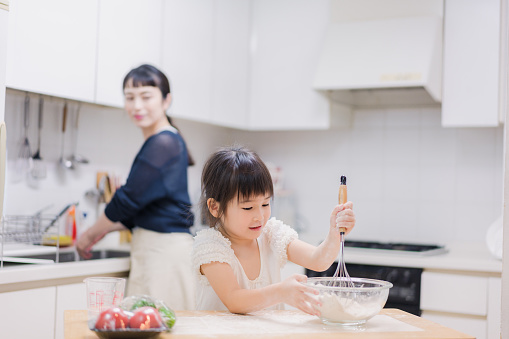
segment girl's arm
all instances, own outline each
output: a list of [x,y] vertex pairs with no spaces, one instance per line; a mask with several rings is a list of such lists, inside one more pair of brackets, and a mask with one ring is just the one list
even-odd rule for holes
[[287,250],[288,260],[306,268],[316,271],[323,271],[329,268],[337,257],[340,247],[340,235],[339,228],[342,227],[346,228],[346,235],[351,231],[355,224],[355,216],[352,209],[353,205],[351,201],[341,205],[337,205],[333,210],[330,217],[330,226],[329,233],[325,240],[317,247],[297,239],[291,242],[288,246]]
[[257,311],[277,304],[282,302],[290,305],[312,315],[319,315],[319,313],[313,306],[317,306],[321,303],[308,294],[317,295],[319,291],[299,283],[307,280],[305,275],[294,275],[281,282],[257,289],[244,289],[240,287],[230,265],[225,263],[215,262],[201,265],[201,270],[208,280],[217,295],[230,312],[235,313],[247,313]]

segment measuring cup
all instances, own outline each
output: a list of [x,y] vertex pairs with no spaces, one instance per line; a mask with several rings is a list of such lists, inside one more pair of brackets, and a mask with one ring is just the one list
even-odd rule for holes
[[83,280],[86,285],[88,314],[89,322],[95,320],[102,311],[112,307],[118,307],[123,298],[125,286],[125,278],[103,277],[91,277]]

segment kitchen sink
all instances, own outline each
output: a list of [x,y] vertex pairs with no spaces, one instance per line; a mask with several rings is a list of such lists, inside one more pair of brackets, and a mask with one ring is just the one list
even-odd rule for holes
[[[124,258],[130,256],[130,252],[126,250],[120,250],[105,249],[101,250],[95,250],[91,251],[92,255],[91,259],[86,259],[80,258],[78,254],[74,251],[63,250],[59,251],[58,256],[58,263],[72,262],[117,258]],[[7,259],[3,263],[4,266],[10,266],[30,264],[45,263],[44,260],[47,263],[57,262],[57,253],[48,253],[44,254],[35,254],[24,256],[16,256],[16,262],[11,262]]]

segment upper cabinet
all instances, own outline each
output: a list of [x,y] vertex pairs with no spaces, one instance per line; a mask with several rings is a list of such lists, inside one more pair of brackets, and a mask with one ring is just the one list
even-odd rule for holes
[[7,37],[6,33],[8,30],[8,19],[9,11],[5,10],[0,6],[0,33],[0,51],[0,122],[4,121],[5,109],[5,93],[6,61]]
[[446,127],[487,127],[498,126],[501,120],[500,113],[505,106],[501,99],[507,81],[502,81],[507,75],[507,56],[500,58],[505,48],[501,48],[501,44],[507,44],[507,36],[501,39],[501,24],[506,24],[501,18],[501,0],[446,0],[444,15],[444,49],[443,74],[442,125]]
[[330,10],[330,2],[323,0],[314,1],[302,0],[282,0],[252,1],[253,28],[251,34],[250,85],[249,107],[250,112],[248,125],[250,129],[259,130],[286,129],[323,129],[329,127],[329,107],[328,98],[311,88],[329,20]]
[[123,107],[124,101],[123,97],[122,84],[123,79],[129,70],[144,63],[152,64],[157,67],[161,67],[162,46],[162,24],[163,20],[162,9],[162,0],[145,0],[142,5],[138,0],[100,0],[99,5],[99,26],[97,46],[97,80],[95,90],[95,103],[119,107]]
[[7,74],[6,83],[8,87],[78,100],[92,102],[94,98],[95,74],[96,70],[97,24],[98,0],[84,1],[50,0],[46,1],[32,0],[22,0],[10,2],[7,55]]
[[329,15],[329,1],[285,0],[257,1],[249,0],[217,0],[204,2],[197,0],[173,0],[164,2],[165,9],[163,60],[164,69],[174,84],[172,91],[173,95],[172,114],[179,117],[211,123],[229,127],[251,130],[319,129],[329,127],[329,104],[327,98],[311,88],[318,57],[318,51],[324,35]]
[[213,40],[214,35],[212,29],[213,16],[215,1],[189,0],[164,0],[163,42],[163,68],[170,81],[172,97],[171,115],[188,119],[209,122],[211,118],[211,90],[213,82],[212,75],[212,62]]

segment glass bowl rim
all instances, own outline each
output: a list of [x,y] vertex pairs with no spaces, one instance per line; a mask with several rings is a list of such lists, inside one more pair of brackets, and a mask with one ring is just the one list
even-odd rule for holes
[[[310,277],[303,284],[319,290],[333,291],[360,292],[374,292],[392,288],[393,284],[387,281],[374,279],[364,278],[350,278],[353,282],[358,283],[366,283],[375,284],[379,286],[363,287],[342,287],[338,286],[316,285],[311,283],[316,282],[327,282],[327,283],[333,279],[333,277]],[[337,278],[342,280],[346,280],[346,278]]]

